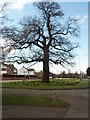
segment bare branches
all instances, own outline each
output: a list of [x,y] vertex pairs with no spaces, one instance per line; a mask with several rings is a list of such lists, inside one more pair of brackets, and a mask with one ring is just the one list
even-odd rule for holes
[[7,16],[6,14],[8,10],[7,6],[10,4],[7,2],[3,2],[5,3],[1,3],[0,6],[0,24],[1,26],[4,25],[5,21],[10,21],[10,20]]
[[80,32],[80,29],[78,25],[78,20],[76,19],[68,18],[68,19],[65,24],[65,25],[62,26],[61,29],[58,29],[58,27],[54,28],[55,29],[53,34],[52,35],[52,36],[61,35],[65,36],[70,35],[72,35],[78,37]]
[[65,14],[63,13],[59,4],[55,2],[37,2],[39,3],[34,3],[34,4],[38,9],[39,10],[40,10],[45,20],[47,20],[49,14],[50,16],[51,17],[59,17],[57,16],[61,17]]
[[40,62],[44,60],[41,58],[33,58],[33,59],[30,57],[26,57],[25,59],[25,56],[15,56],[11,57],[12,56],[6,58],[8,59],[4,59],[3,63],[4,62],[8,62],[6,63],[11,62],[17,62],[18,64],[27,63]]
[[[25,52],[25,54],[20,56],[21,53],[22,55],[22,52],[18,55],[15,55],[11,57],[11,60],[16,62],[20,64],[21,63],[25,63],[38,62],[45,61],[45,48],[49,49],[47,51],[49,52],[47,56],[49,57],[48,60],[55,64],[59,64],[63,66],[66,64],[72,65],[72,59],[73,59],[75,55],[73,52],[74,49],[78,47],[78,44],[76,44],[72,43],[68,40],[69,36],[73,36],[77,37],[79,36],[80,28],[79,28],[77,20],[72,18],[68,18],[68,20],[64,24],[60,22],[60,18],[62,18],[64,14],[61,9],[60,5],[58,3],[52,2],[37,2],[39,3],[34,3],[35,7],[38,9],[41,14],[41,18],[39,20],[38,16],[34,17],[28,16],[30,17],[24,17],[21,21],[20,19],[19,28],[12,27],[10,28],[5,27],[2,31],[3,35],[3,38],[10,42],[9,46],[14,50],[14,49],[17,50]],[[29,55],[28,53],[28,51],[30,51]],[[27,52],[24,51],[27,50]],[[9,56],[8,58],[10,59]],[[28,55],[26,55],[27,53]]]

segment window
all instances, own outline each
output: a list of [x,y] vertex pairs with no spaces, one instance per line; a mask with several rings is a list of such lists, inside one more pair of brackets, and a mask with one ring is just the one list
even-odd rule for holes
[[0,70],[5,71],[6,71],[6,68],[3,68]]
[[24,73],[27,73],[27,71],[24,71]]

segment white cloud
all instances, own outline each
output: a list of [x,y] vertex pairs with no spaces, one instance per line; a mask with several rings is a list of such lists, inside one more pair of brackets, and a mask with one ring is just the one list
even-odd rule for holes
[[2,4],[7,1],[5,0],[0,0],[0,4]]
[[14,0],[16,1],[12,3],[12,8],[15,9],[19,9],[19,10],[23,8],[25,4],[27,4],[31,2],[31,0]]
[[14,9],[18,9],[19,10],[23,9],[24,5],[30,3],[31,2],[35,2],[37,0],[0,0],[0,4],[2,4],[6,2],[10,3],[11,4],[11,8]]
[[16,9],[20,10],[23,9],[24,5],[29,3],[37,1],[36,2],[38,1],[35,0],[0,0],[0,5],[2,3],[3,4],[5,2],[11,3],[11,7],[12,9]]
[[76,17],[76,19],[80,19],[80,16],[79,13]]
[[82,19],[80,21],[82,24],[85,23],[88,18],[87,14],[86,16],[85,14]]
[[84,15],[82,18],[79,14],[76,16],[76,20],[77,18],[79,20],[79,24],[84,24],[88,18],[88,15]]
[[6,40],[5,39],[1,39],[0,42],[0,47],[4,47],[6,44]]

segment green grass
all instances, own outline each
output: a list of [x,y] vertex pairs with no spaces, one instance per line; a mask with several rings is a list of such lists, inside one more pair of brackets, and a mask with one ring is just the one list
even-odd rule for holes
[[52,107],[63,107],[61,108],[66,107],[70,106],[69,105],[69,103],[65,101],[59,100],[53,101],[53,98],[49,97],[44,96],[46,97],[38,96],[28,96],[14,95],[9,95],[3,94],[2,97],[2,104],[5,105],[24,105],[33,106],[37,106]]
[[49,83],[44,83],[41,81],[22,81],[16,82],[2,83],[2,87],[5,88],[22,88],[37,89],[75,89],[84,88],[88,88],[88,80],[84,80],[80,81],[79,79],[53,79],[49,81],[51,82]]

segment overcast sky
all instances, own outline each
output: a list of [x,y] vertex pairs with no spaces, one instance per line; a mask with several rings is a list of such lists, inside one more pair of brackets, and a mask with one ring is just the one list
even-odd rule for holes
[[[80,0],[78,0],[78,2],[75,2],[73,1],[77,1],[75,0],[72,1],[74,2],[70,2],[70,1],[71,0],[68,0],[69,2],[64,2],[60,2],[61,8],[65,14],[64,18],[66,19],[67,17],[71,17],[78,18],[79,20],[79,25],[81,29],[80,38],[76,39],[74,36],[74,38],[70,38],[71,41],[73,39],[74,42],[79,42],[80,46],[76,51],[75,51],[78,55],[75,60],[76,64],[77,65],[73,68],[67,68],[65,69],[60,66],[55,66],[51,65],[50,70],[51,71],[57,73],[61,73],[59,72],[64,70],[68,71],[68,69],[72,69],[70,70],[73,71],[73,72],[81,70],[81,71],[86,72],[86,70],[88,66],[88,0],[83,0],[82,1],[85,1],[83,2],[79,2],[80,1],[82,0]],[[11,3],[8,11],[8,17],[14,20],[14,22],[10,23],[8,21],[8,25],[15,24],[13,25],[17,25],[17,24],[22,17],[30,15],[35,15],[37,12],[35,8],[33,7],[32,2],[34,0],[6,0],[9,1]],[[39,65],[33,66],[37,71],[38,69],[41,70],[42,68],[42,64],[37,64]],[[22,66],[20,65],[16,65],[16,67],[20,68]],[[4,2],[4,0],[0,0],[0,2]],[[41,0],[37,0],[39,1]],[[63,0],[65,1],[67,0],[65,0]]]

